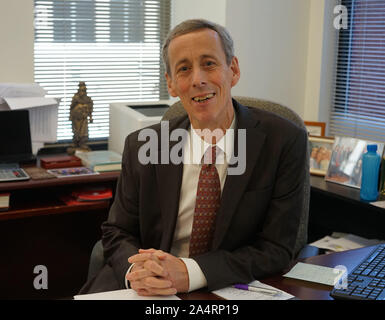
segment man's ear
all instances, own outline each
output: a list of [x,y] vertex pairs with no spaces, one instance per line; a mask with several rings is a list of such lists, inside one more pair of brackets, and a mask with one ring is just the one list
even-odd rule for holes
[[234,87],[238,82],[240,78],[240,72],[239,63],[237,57],[234,56],[232,59],[230,68],[231,68],[233,74],[232,77],[231,86]]
[[175,91],[174,88],[173,82],[171,78],[166,71],[165,75],[167,83],[168,90],[169,94],[173,97],[177,97],[178,96]]

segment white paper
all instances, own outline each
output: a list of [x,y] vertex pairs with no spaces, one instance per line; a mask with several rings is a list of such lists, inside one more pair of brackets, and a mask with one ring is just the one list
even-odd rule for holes
[[15,98],[20,97],[44,97],[46,94],[46,92],[39,84],[35,83],[0,83],[0,104],[4,103],[4,101],[3,97]]
[[248,285],[264,288],[273,289],[279,292],[275,295],[263,293],[251,291],[239,289],[232,287],[228,287],[213,291],[211,292],[217,295],[228,300],[287,300],[293,298],[294,296],[281,290],[268,285],[262,283],[256,280],[250,283]]
[[32,142],[57,142],[57,133],[58,111],[58,104],[55,99],[55,104],[49,106],[30,109],[30,117],[31,137]]
[[361,248],[367,246],[375,245],[381,243],[382,241],[375,239],[368,239],[360,237],[355,235],[350,234],[346,234],[338,238],[330,236],[326,236],[310,244],[319,248],[333,251],[338,252],[353,249]]
[[0,110],[13,110],[28,109],[29,111],[31,134],[31,139],[33,144],[39,142],[57,142],[57,137],[58,106],[61,99],[50,98],[44,97],[46,92],[38,83],[26,84],[0,83]]
[[285,277],[314,282],[332,286],[334,286],[338,281],[344,274],[344,270],[337,268],[333,268],[322,266],[304,263],[298,262],[290,271],[283,276]]
[[57,105],[57,103],[56,99],[52,98],[40,97],[23,97],[17,98],[7,97],[3,97],[3,98],[10,108],[12,110],[27,109],[46,106]]
[[118,290],[98,293],[90,294],[78,295],[74,296],[74,300],[182,300],[175,295],[167,296],[140,296],[132,289],[121,289],[123,290]]
[[374,202],[371,202],[371,204],[378,207],[385,208],[385,201],[378,201]]
[[31,136],[32,143],[39,142],[56,142],[57,138],[58,106],[60,102],[60,99],[40,97],[14,98],[3,97],[6,103],[0,105],[1,106],[0,110],[11,110],[28,109],[29,113]]

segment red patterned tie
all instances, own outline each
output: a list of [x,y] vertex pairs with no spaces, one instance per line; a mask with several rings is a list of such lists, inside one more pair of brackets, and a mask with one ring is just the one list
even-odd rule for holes
[[[209,251],[213,237],[215,220],[216,214],[219,208],[220,204],[221,189],[219,176],[215,166],[216,156],[216,147],[214,146],[207,150],[203,159],[209,161],[204,161],[200,173],[198,183],[196,201],[192,231],[190,241],[189,255],[190,257],[202,254]],[[206,154],[211,152],[211,154]]]

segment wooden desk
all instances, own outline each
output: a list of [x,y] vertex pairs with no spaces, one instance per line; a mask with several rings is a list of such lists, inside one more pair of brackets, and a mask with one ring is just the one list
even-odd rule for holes
[[[111,201],[105,201],[95,204],[78,205],[68,206],[59,198],[64,194],[68,194],[77,187],[110,186],[114,192],[119,172],[110,172],[97,175],[45,180],[32,180],[21,182],[12,182],[0,183],[0,192],[11,192],[10,210],[0,213],[0,244],[1,248],[0,261],[0,298],[7,299],[42,299],[59,298],[76,294],[86,280],[89,260],[92,248],[96,241],[100,239],[101,235],[100,224],[107,219],[108,211]],[[33,285],[33,281],[37,275],[32,272],[37,265],[45,265],[48,270],[48,290],[36,290]]]
[[[0,192],[11,192],[11,207],[9,211],[0,212],[0,242],[1,246],[0,265],[0,298],[58,298],[75,295],[86,280],[90,255],[93,245],[101,238],[100,224],[107,219],[109,203],[103,203],[84,206],[66,206],[57,196],[80,186],[110,185],[114,191],[119,172],[112,172],[93,176],[20,182],[0,183]],[[369,238],[385,239],[385,231],[382,227],[385,223],[385,210],[360,201],[358,190],[324,182],[322,178],[312,177],[312,187],[309,223],[309,241],[315,240],[334,231],[349,232]],[[33,281],[36,276],[33,272],[35,265],[45,265],[48,269],[48,290],[34,290]],[[307,289],[308,284],[300,289],[291,286],[291,280],[287,279],[279,283],[283,289],[302,298],[302,292],[314,296],[312,289]],[[184,296],[188,299],[218,299],[214,295],[209,296],[201,291]],[[333,256],[325,258],[314,257],[314,262],[326,260]],[[278,278],[266,279],[275,285]],[[318,292],[319,297],[323,296]]]
[[[300,280],[285,278],[281,275],[276,276],[261,280],[265,283],[271,285],[287,292],[302,300],[334,300],[329,295],[329,294],[333,287],[324,285]],[[347,269],[349,271],[353,270],[359,263],[363,259],[368,255],[373,248],[372,246],[368,247],[329,254],[320,255],[304,259],[303,262],[313,264],[335,268],[335,266],[344,265]]]
[[[297,298],[303,300],[334,300],[329,295],[329,294],[333,287],[301,280],[292,279],[283,277],[282,274],[286,274],[286,271],[281,274],[261,280],[264,283],[280,289],[293,295]],[[367,247],[358,249],[335,253],[315,256],[302,260],[302,262],[330,267],[334,267],[338,265],[344,265],[349,271],[354,269],[357,264],[369,254],[373,247]],[[215,295],[207,292],[198,291],[185,294],[180,294],[179,297],[184,300],[217,300],[220,298]],[[295,265],[294,262],[291,267]]]

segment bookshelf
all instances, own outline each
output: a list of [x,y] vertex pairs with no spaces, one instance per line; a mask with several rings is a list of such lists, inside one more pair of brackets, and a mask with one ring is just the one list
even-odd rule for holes
[[68,194],[76,187],[84,186],[84,187],[100,185],[101,186],[110,186],[114,191],[116,182],[120,172],[117,171],[101,173],[97,175],[48,179],[42,180],[32,180],[16,182],[6,182],[0,183],[0,193],[7,192],[11,194],[9,210],[0,212],[0,221],[3,220],[23,218],[41,215],[54,214],[60,214],[68,212],[77,212],[104,209],[108,210],[110,201],[102,201],[99,203],[92,203],[83,205],[67,206],[60,198],[61,195]]
[[[101,237],[101,223],[107,219],[109,210],[112,200],[74,205],[68,205],[61,200],[61,196],[70,194],[74,189],[80,187],[90,188],[96,186],[111,187],[114,193],[120,172],[105,172],[98,175],[23,181],[19,182],[6,182],[0,183],[0,193],[10,192],[10,210],[0,212],[0,241],[2,248],[0,263],[0,280],[1,286],[0,299],[57,299],[74,296],[86,281],[87,277],[89,260],[93,246]],[[48,273],[48,290],[36,290],[32,284],[36,275],[33,271],[36,265],[43,265],[47,267]]]

